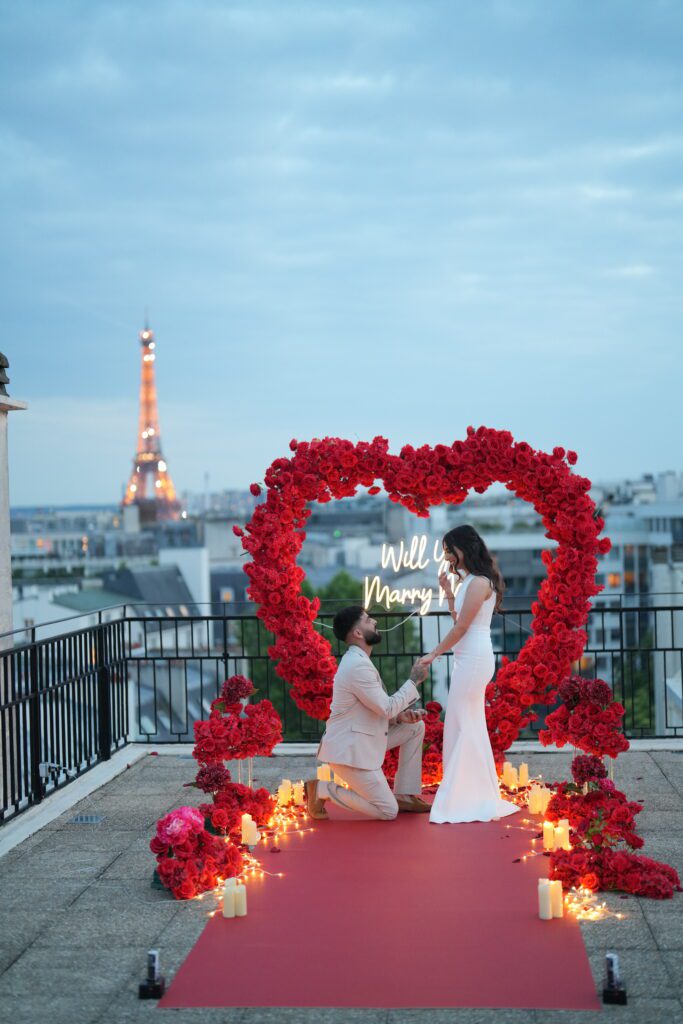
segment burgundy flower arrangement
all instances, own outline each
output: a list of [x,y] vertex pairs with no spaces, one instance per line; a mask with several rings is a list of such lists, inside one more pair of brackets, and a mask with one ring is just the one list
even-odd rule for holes
[[611,689],[607,683],[599,679],[584,679],[580,677],[570,677],[558,688],[563,704],[546,717],[545,728],[538,734],[543,745],[554,744],[561,748],[567,743],[597,757],[608,756],[614,758],[629,747],[628,741],[620,730],[625,710],[623,706],[614,700]]
[[[558,783],[546,812],[546,819],[554,822],[566,817],[569,821],[572,850],[555,850],[550,855],[550,876],[563,882],[565,886],[580,886],[593,890],[619,890],[639,896],[658,898],[671,898],[675,890],[680,890],[680,880],[675,868],[629,851],[642,848],[644,841],[636,832],[635,816],[644,808],[642,804],[629,801],[607,777],[607,772],[601,757],[590,753],[576,756],[572,763],[573,782]],[[595,746],[594,737],[585,735],[585,748]],[[606,703],[604,691],[594,688],[593,693],[602,692],[602,703]],[[570,684],[587,682],[583,680],[569,680]],[[573,707],[581,706],[578,697]]]

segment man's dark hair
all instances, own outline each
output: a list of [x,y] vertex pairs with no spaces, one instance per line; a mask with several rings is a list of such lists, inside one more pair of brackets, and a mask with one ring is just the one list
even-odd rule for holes
[[339,611],[335,616],[333,622],[333,631],[336,637],[341,641],[345,641],[349,633],[357,624],[364,612],[363,606],[349,606]]

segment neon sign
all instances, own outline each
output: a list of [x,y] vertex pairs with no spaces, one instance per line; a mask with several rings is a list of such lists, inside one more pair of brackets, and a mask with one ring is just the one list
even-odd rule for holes
[[[403,570],[416,572],[427,570],[432,564],[436,567],[437,575],[449,571],[449,564],[443,557],[442,541],[439,537],[433,541],[433,549],[428,550],[430,539],[427,535],[414,535],[408,543],[402,539],[398,545],[382,544],[380,563],[382,571],[389,569],[397,574]],[[415,604],[419,602],[421,615],[428,614],[435,597],[435,589],[431,587],[397,587],[383,581],[380,575],[364,578],[364,607],[369,608],[373,602],[389,608],[393,605]],[[438,586],[438,602],[441,607],[446,597],[443,588]]]

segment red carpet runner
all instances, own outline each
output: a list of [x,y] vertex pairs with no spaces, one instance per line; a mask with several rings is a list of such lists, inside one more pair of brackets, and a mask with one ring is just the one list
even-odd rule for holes
[[[264,868],[285,873],[285,878],[268,878],[248,884],[248,917],[225,921],[219,912],[208,924],[159,1005],[165,1007],[473,1007],[600,1009],[578,923],[568,918],[544,923],[537,918],[537,877],[547,875],[547,859],[541,856],[517,864],[512,861],[530,850],[532,833],[506,828],[504,822],[462,824],[454,826],[429,825],[428,815],[400,814],[395,822],[330,821],[316,824],[315,831],[283,838],[280,853],[264,853]],[[506,819],[510,825],[522,814]]]

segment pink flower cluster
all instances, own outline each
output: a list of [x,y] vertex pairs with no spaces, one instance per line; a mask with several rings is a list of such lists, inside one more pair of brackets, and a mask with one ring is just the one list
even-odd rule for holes
[[239,874],[242,868],[242,855],[234,845],[209,833],[205,828],[204,815],[196,808],[186,806],[173,811],[158,822],[156,834],[150,843],[150,848],[157,858],[157,873],[162,884],[171,890],[176,899],[190,899],[215,886],[219,877],[226,878]]
[[167,846],[174,846],[184,843],[192,836],[200,833],[204,827],[204,817],[195,807],[184,806],[169,813],[157,823],[157,838]]

